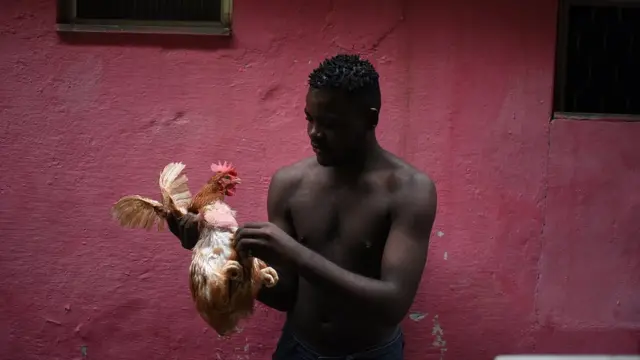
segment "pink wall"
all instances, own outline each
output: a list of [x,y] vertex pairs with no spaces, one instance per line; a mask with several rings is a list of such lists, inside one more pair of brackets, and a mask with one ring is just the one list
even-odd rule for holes
[[382,143],[433,176],[438,183],[440,207],[423,283],[406,326],[408,359],[489,359],[500,353],[545,352],[640,352],[640,248],[639,241],[640,124],[557,121],[550,124],[556,1],[405,1],[298,2],[237,0],[233,41],[205,38],[73,35],[59,38],[54,30],[54,1],[37,0],[3,0],[0,15],[0,221],[0,359],[83,359],[152,359],[269,359],[283,317],[261,307],[242,333],[229,340],[218,340],[193,310],[188,294],[186,272],[190,256],[171,235],[121,230],[109,217],[109,205],[122,195],[137,193],[156,196],[158,171],[169,161],[186,161],[193,184],[204,182],[208,163],[219,159],[237,162],[246,181],[232,202],[244,220],[264,219],[267,182],[274,169],[310,154],[304,134],[302,108],[307,74],[322,58],[342,50],[355,50],[370,56],[383,76]]

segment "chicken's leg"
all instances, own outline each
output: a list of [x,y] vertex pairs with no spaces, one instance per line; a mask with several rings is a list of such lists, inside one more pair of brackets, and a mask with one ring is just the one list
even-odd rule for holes
[[261,274],[261,278],[262,282],[265,286],[265,287],[270,288],[275,286],[279,280],[278,274],[277,274],[276,270],[271,267],[267,267],[260,270]]

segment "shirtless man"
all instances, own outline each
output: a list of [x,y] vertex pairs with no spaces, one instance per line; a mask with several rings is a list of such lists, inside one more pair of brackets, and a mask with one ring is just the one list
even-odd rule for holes
[[[411,306],[426,262],[429,239],[436,212],[436,189],[428,176],[381,148],[375,134],[381,102],[378,74],[369,62],[354,55],[338,55],[326,60],[310,74],[305,110],[307,130],[315,156],[277,170],[268,190],[268,222],[244,224],[237,232],[238,251],[262,258],[279,271],[281,281],[273,288],[261,290],[258,300],[270,307],[288,314],[273,360],[343,359],[402,360],[404,343],[399,325]],[[170,228],[186,248],[191,249],[195,244],[196,234],[189,222],[170,219]]]

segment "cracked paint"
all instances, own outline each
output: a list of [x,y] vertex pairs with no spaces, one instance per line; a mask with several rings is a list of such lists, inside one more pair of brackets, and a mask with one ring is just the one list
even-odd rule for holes
[[440,359],[443,360],[446,350],[447,352],[447,346],[446,348],[447,343],[444,337],[444,331],[441,326],[438,320],[439,315],[435,315],[433,319],[432,335],[434,338],[432,345],[433,346],[439,349],[440,353]]
[[409,318],[413,321],[418,322],[422,320],[428,315],[427,313],[413,312],[409,314]]

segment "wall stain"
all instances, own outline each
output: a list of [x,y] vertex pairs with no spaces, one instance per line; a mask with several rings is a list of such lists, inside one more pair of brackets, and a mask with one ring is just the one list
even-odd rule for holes
[[427,313],[413,312],[409,314],[409,318],[413,321],[418,322],[422,320],[428,315]]
[[434,315],[433,322],[432,334],[434,338],[432,345],[440,350],[440,360],[444,360],[444,356],[447,349],[446,345],[446,341],[444,338],[444,332],[438,320],[438,315]]

